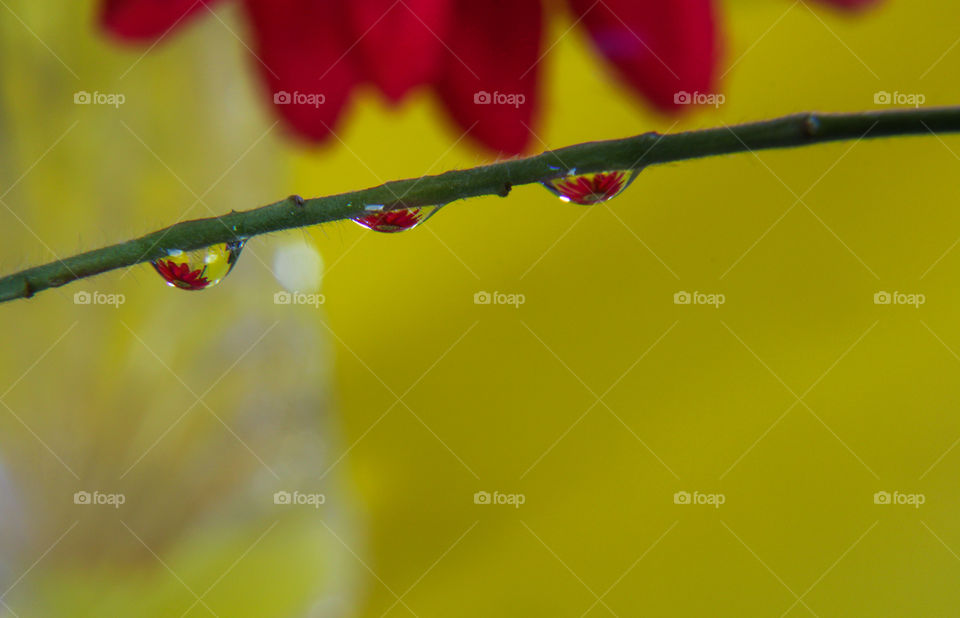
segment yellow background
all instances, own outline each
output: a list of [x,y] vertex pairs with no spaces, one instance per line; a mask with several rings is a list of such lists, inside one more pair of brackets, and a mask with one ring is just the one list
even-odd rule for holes
[[[648,169],[610,206],[565,206],[538,187],[517,187],[508,199],[486,198],[450,205],[419,231],[379,236],[345,222],[307,231],[327,263],[324,307],[300,326],[326,341],[312,353],[326,357],[338,435],[327,458],[352,494],[356,543],[338,567],[353,572],[349,616],[453,616],[952,615],[960,602],[960,491],[957,486],[960,428],[960,248],[959,138],[930,136],[718,158]],[[330,146],[311,153],[285,139],[266,108],[239,36],[246,27],[237,5],[225,6],[150,50],[112,45],[95,33],[93,1],[57,6],[17,0],[0,12],[3,187],[0,262],[5,272],[146,232],[179,219],[206,188],[226,174],[189,218],[252,207],[294,193],[313,197],[485,162],[489,157],[462,140],[426,92],[391,110],[372,90],[360,92]],[[544,63],[545,102],[536,149],[640,133],[730,124],[808,110],[874,110],[874,92],[922,93],[928,106],[957,103],[959,9],[949,0],[922,3],[892,2],[855,20],[790,1],[725,1],[724,105],[672,121],[646,111],[611,75],[567,17],[554,16],[547,38],[558,43]],[[98,456],[68,449],[73,438],[94,430],[125,441],[129,427],[89,404],[117,391],[130,335],[117,316],[136,331],[149,310],[167,314],[171,338],[195,331],[197,347],[243,313],[224,309],[238,293],[270,309],[268,289],[237,289],[260,263],[245,254],[235,273],[214,291],[188,295],[166,288],[145,265],[128,278],[112,272],[86,287],[127,296],[120,313],[80,311],[69,287],[2,307],[0,375],[12,384],[76,320],[78,329],[4,398],[52,448],[72,461]],[[176,579],[204,591],[261,532],[240,528],[225,557],[209,570],[183,557],[184,538],[138,560],[145,586],[122,582],[108,569],[79,593],[50,573],[58,552],[83,551],[83,544],[59,546],[23,579],[50,578],[65,600],[60,615],[105,615],[96,598],[110,596],[114,615],[180,615],[195,599]],[[206,603],[219,616],[295,616],[296,573],[324,557],[302,551],[303,537],[329,534],[321,512],[278,536],[221,579]],[[45,469],[23,482],[61,486],[64,500],[76,485],[22,425],[6,417],[0,445],[22,470]],[[242,394],[279,379],[289,360],[257,374],[227,377],[229,389]],[[121,109],[74,106],[71,93],[78,90],[125,93]],[[924,294],[923,307],[874,305],[872,295],[882,290]],[[680,290],[725,294],[720,308],[673,304]],[[522,307],[474,305],[477,291],[524,294]],[[525,494],[522,507],[473,504],[477,491]],[[678,491],[724,494],[722,507],[673,504]],[[926,496],[921,507],[873,504],[878,490]],[[161,370],[127,395],[132,403],[170,385]],[[248,249],[269,262],[266,240],[254,239]],[[10,607],[20,616],[42,615],[23,601]],[[89,364],[82,382],[69,368]],[[199,605],[188,615],[212,615]]]

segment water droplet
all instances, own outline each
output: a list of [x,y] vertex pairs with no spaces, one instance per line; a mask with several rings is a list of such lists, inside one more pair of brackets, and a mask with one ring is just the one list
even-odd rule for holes
[[605,202],[622,193],[633,181],[637,177],[638,170],[613,171],[575,175],[575,170],[571,170],[571,174],[564,177],[542,182],[543,186],[556,195],[563,201],[584,205],[591,205]]
[[[352,219],[353,221],[364,227],[378,232],[389,233],[394,233],[408,230],[418,226],[434,215],[442,206],[424,206],[426,207],[404,208],[376,212]],[[384,207],[377,204],[381,210]],[[369,206],[365,210],[372,210]]]
[[218,284],[233,269],[246,241],[240,240],[235,242],[215,244],[202,249],[189,251],[173,250],[168,251],[168,257],[153,261],[152,265],[169,286],[187,290],[201,290]]

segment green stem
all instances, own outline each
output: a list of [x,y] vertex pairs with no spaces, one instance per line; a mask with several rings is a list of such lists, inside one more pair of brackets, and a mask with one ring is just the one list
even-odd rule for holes
[[169,248],[189,250],[275,231],[358,217],[365,213],[365,204],[383,204],[390,207],[444,204],[461,199],[487,195],[507,196],[513,186],[536,183],[565,175],[572,170],[583,173],[623,169],[640,169],[651,165],[734,153],[805,146],[828,142],[868,138],[960,132],[960,107],[837,114],[804,113],[767,121],[666,135],[648,133],[628,138],[580,144],[526,158],[510,160],[475,168],[448,172],[434,176],[388,182],[380,186],[344,194],[303,200],[293,197],[248,211],[232,212],[223,216],[181,222],[138,238],[32,268],[0,278],[0,302],[30,297],[37,292],[115,269],[165,257]]

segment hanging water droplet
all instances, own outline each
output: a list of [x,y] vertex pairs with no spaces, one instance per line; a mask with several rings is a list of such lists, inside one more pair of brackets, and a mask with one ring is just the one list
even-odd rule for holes
[[388,210],[381,212],[375,212],[383,209],[383,205],[372,205],[364,208],[369,211],[375,210],[370,214],[355,218],[352,220],[364,227],[378,232],[389,233],[394,233],[408,230],[418,226],[434,215],[442,206],[429,206]]
[[218,284],[233,269],[246,241],[238,240],[233,242],[216,244],[202,249],[189,251],[172,250],[168,251],[168,257],[151,262],[153,266],[169,286],[187,290],[201,290]]
[[591,205],[605,202],[620,194],[631,184],[638,174],[638,170],[613,171],[575,175],[575,168],[570,174],[564,177],[542,182],[543,186],[556,195],[564,202],[571,202],[582,205]]

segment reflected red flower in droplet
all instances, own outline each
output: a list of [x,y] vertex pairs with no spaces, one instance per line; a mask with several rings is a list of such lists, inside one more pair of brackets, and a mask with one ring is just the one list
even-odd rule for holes
[[353,219],[359,224],[372,230],[389,233],[404,231],[413,228],[423,220],[421,209],[417,208],[411,209],[402,209],[373,214]]
[[[539,107],[539,75],[542,58],[543,0],[240,0],[251,22],[252,48],[275,109],[297,135],[316,142],[329,137],[356,86],[369,81],[395,103],[416,87],[429,84],[455,122],[474,139],[496,151],[515,154],[528,148]],[[686,107],[680,93],[710,93],[716,90],[719,44],[716,0],[567,0],[577,25],[586,29],[596,49],[605,57],[620,78],[658,110],[674,113]],[[104,0],[102,20],[107,30],[124,40],[155,41],[194,16],[206,14],[219,0]],[[818,0],[851,11],[874,3],[878,0]]]
[[191,270],[188,263],[183,263],[179,264],[171,260],[161,260],[153,261],[152,264],[158,273],[169,283],[179,288],[189,290],[198,290],[206,288],[211,282],[203,276],[204,269]]
[[624,189],[628,174],[627,172],[615,171],[558,179],[550,182],[554,190],[560,195],[577,204],[590,205],[601,203],[607,201],[615,196]]

